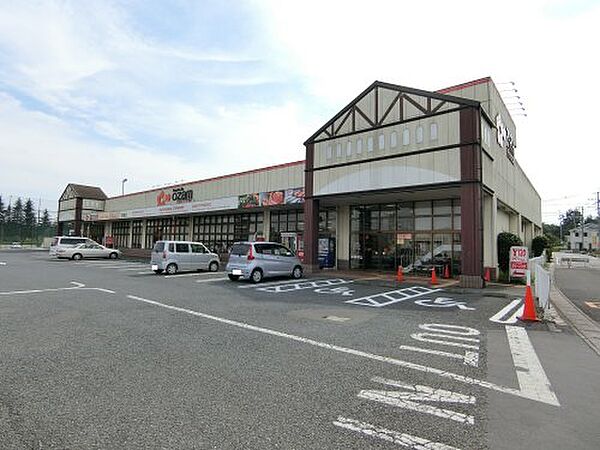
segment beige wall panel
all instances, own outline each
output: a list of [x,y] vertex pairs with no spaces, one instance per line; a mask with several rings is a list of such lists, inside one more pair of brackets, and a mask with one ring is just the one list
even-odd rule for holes
[[[255,192],[260,192],[278,190],[303,186],[304,164],[285,167],[216,180],[198,183],[191,183],[183,185],[183,189],[192,189],[194,201],[209,200]],[[119,211],[156,206],[156,198],[161,190],[157,189],[149,192],[145,192],[124,197],[117,197],[106,201],[105,211]],[[164,192],[171,192],[172,188],[166,187]]]
[[[368,162],[355,165],[315,171],[315,195],[324,195],[357,191],[383,189],[417,185],[459,181],[459,149],[451,149],[440,152],[442,155],[425,154],[415,155],[393,159]],[[435,164],[436,158],[439,158],[440,164]]]
[[483,228],[484,244],[483,248],[484,262],[484,266],[491,266],[494,264],[492,250],[492,239],[494,239],[496,235],[492,227],[492,196],[484,194],[483,211]]
[[350,241],[349,243],[350,231],[350,207],[346,205],[337,207],[336,240],[337,259],[349,261],[349,249]]
[[510,232],[510,215],[506,212],[504,210],[498,209],[497,212],[497,226],[496,235],[502,232]]

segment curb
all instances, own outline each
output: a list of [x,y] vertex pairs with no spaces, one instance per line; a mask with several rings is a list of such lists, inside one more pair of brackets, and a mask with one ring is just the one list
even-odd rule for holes
[[[565,320],[591,349],[600,357],[600,326],[585,314],[572,302],[560,290],[553,281],[550,291],[550,300],[554,306]],[[554,281],[554,263],[551,268],[552,278]]]

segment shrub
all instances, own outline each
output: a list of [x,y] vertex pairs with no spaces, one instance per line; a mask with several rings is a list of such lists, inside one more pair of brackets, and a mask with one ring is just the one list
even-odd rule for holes
[[532,241],[532,247],[533,257],[537,257],[541,255],[545,249],[549,248],[550,244],[548,237],[544,235],[539,235],[541,236],[536,236]]
[[513,246],[522,246],[522,240],[517,236],[511,233],[507,232],[503,232],[498,235],[497,240],[498,262],[500,270],[504,272],[508,272],[509,267],[510,249]]

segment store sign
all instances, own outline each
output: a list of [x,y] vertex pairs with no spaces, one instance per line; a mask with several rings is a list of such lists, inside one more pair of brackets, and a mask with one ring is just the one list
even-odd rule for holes
[[304,203],[304,188],[294,188],[292,189],[246,194],[238,196],[238,206],[245,209],[249,208],[273,206],[281,205],[302,204]]
[[514,155],[515,145],[515,141],[511,131],[504,123],[501,115],[497,113],[496,120],[496,127],[497,131],[496,135],[498,144],[506,150],[506,154],[509,159],[513,164],[515,160]]
[[232,196],[211,200],[183,203],[172,203],[161,206],[122,211],[108,212],[99,212],[97,218],[99,221],[153,217],[167,215],[189,214],[199,212],[203,212],[225,210],[236,209],[238,206],[238,197]]
[[510,255],[510,262],[509,267],[510,275],[509,273],[510,278],[525,278],[528,270],[528,264],[529,260],[528,253],[528,248],[520,246],[513,246],[510,249],[509,257]]
[[171,193],[168,193],[163,190],[161,190],[157,197],[156,202],[157,206],[163,206],[172,202],[176,203],[180,203],[191,202],[193,199],[193,189],[186,190],[182,187],[178,188],[174,188]]

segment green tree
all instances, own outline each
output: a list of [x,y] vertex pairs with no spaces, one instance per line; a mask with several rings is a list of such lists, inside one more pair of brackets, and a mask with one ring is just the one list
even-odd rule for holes
[[550,243],[549,239],[546,236],[542,235],[541,236],[537,236],[533,238],[532,243],[532,247],[533,257],[537,257],[541,255],[545,249],[549,247]]
[[580,226],[582,219],[582,214],[581,210],[575,209],[568,209],[565,214],[561,214],[560,219],[561,224],[563,228],[563,234],[578,226]]
[[51,227],[51,221],[49,213],[47,209],[44,209],[42,216],[40,225],[44,228],[48,228]]
[[32,200],[28,198],[23,208],[24,224],[28,227],[33,227],[36,223],[36,218],[34,206]]
[[5,208],[4,203],[2,199],[2,197],[0,194],[0,223],[4,223],[5,221]]
[[13,206],[11,215],[12,221],[15,225],[23,225],[24,223],[24,208],[22,200],[19,196]]
[[544,224],[542,224],[543,233],[553,242],[560,242],[561,236],[560,234],[561,230],[559,225],[542,223]]

